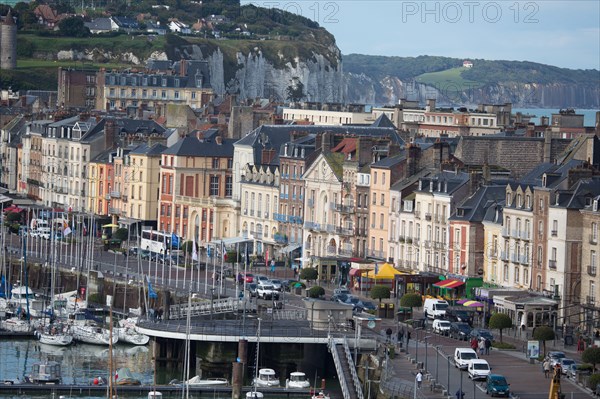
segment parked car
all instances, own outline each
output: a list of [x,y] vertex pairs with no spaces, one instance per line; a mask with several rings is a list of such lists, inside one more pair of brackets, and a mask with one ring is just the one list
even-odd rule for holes
[[465,322],[454,322],[450,324],[449,336],[456,339],[463,340],[467,341],[470,337],[471,327]]
[[473,312],[467,310],[461,309],[457,309],[450,306],[446,311],[445,319],[451,322],[460,322],[467,323],[472,327],[473,317]]
[[270,280],[271,285],[273,285],[273,288],[277,291],[281,292],[282,290],[282,284],[281,280],[275,279],[271,279],[273,280]]
[[258,281],[257,283],[257,287],[256,291],[257,293],[257,297],[261,299],[273,299],[277,300],[279,297],[279,293],[275,290],[274,289],[272,285],[265,281]]
[[578,364],[576,363],[572,364],[567,368],[566,374],[568,378],[569,377],[575,379],[577,378],[578,370]]
[[484,379],[491,373],[491,369],[488,362],[482,359],[474,359],[469,362],[467,370],[469,378],[473,380]]
[[133,256],[137,256],[139,251],[139,248],[137,247],[130,247],[127,252],[128,255]]
[[340,303],[348,303],[350,298],[351,297],[347,294],[335,294],[329,299],[332,301]]
[[265,276],[261,275],[257,275],[256,277],[255,275],[255,279],[257,283],[261,281],[269,281],[269,278]]
[[476,328],[471,330],[470,335],[471,338],[475,338],[479,340],[481,338],[488,339],[493,342],[494,340],[493,334],[489,331],[489,330]]
[[467,369],[469,362],[475,359],[478,359],[478,355],[473,349],[469,348],[455,348],[454,360],[455,366],[460,369]]
[[572,359],[568,358],[562,358],[561,360],[560,358],[561,371],[563,375],[567,375],[571,366],[574,365],[576,368],[576,361]]
[[253,283],[247,283],[246,286],[246,291],[247,291],[249,296],[252,297],[256,297],[257,295],[257,284]]
[[510,384],[508,384],[505,377],[501,375],[497,374],[489,374],[486,379],[486,394],[493,396],[503,396],[510,397],[510,390],[509,388]]
[[450,328],[451,323],[449,321],[445,320],[435,319],[432,326],[433,332],[438,334],[447,335],[449,334]]
[[350,295],[351,295],[351,293],[349,289],[345,288],[336,288],[335,290],[334,288],[333,295],[343,294]]
[[254,283],[254,275],[250,273],[246,273],[244,276],[244,279],[246,283]]
[[551,362],[551,366],[553,367],[563,359],[567,356],[563,353],[565,352],[555,351],[550,351],[552,352],[548,352],[547,357],[550,361]]
[[281,282],[282,286],[282,287],[285,291],[290,292],[294,289],[296,284],[303,284],[298,281],[299,280],[295,280],[291,279],[293,280],[284,280]]

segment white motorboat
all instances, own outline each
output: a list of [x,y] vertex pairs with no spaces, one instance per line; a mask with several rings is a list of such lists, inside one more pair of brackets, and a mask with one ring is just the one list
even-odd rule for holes
[[280,387],[280,382],[276,375],[274,369],[265,368],[263,369],[259,369],[258,375],[253,381],[255,386],[260,387]]
[[149,341],[150,337],[144,334],[138,333],[134,327],[123,327],[119,328],[115,328],[118,337],[118,341],[128,343],[135,345],[146,345]]
[[202,377],[197,375],[198,376],[193,377],[187,381],[183,382],[173,381],[169,384],[178,386],[183,385],[187,385],[196,387],[207,386],[228,386],[229,384],[228,380],[224,378],[212,378],[202,379]]
[[15,286],[11,291],[11,295],[7,305],[15,311],[22,310],[20,311],[26,312],[28,308],[30,316],[35,317],[41,317],[43,312],[43,302],[35,298],[35,295],[31,288],[24,286]]
[[312,395],[311,399],[330,399],[330,395],[329,394],[324,392],[325,391],[318,391],[320,392],[316,392]]
[[10,332],[21,333],[29,333],[33,331],[33,325],[28,321],[17,317],[13,317],[2,321],[0,325],[2,329]]
[[307,379],[305,373],[301,372],[292,372],[291,374],[290,372],[290,377],[286,382],[286,388],[297,389],[305,389],[310,387],[310,383]]
[[148,394],[148,399],[162,399],[163,397],[162,393],[154,390],[155,391],[150,391]]
[[261,392],[255,391],[251,391],[246,393],[246,399],[263,399],[264,397],[264,396]]
[[[72,326],[72,330],[73,338],[77,341],[91,344],[100,345],[111,345],[111,335],[109,330],[93,325],[78,325],[76,324]],[[118,341],[118,337],[115,333],[112,336],[112,343],[114,346]]]
[[54,302],[63,302],[67,311],[72,312],[87,308],[87,300],[79,298],[79,292],[76,290],[71,291],[54,295]]
[[61,368],[60,364],[54,361],[46,361],[41,363],[34,363],[31,374],[25,378],[26,382],[37,384],[56,384],[61,383]]

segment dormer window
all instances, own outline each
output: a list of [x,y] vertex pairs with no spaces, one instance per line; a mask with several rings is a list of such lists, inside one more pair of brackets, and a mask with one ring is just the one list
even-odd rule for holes
[[510,206],[512,202],[512,193],[510,192],[508,192],[506,196],[506,201],[508,206]]
[[593,202],[592,210],[595,212],[599,211],[598,210],[598,206],[599,202],[598,199],[595,199]]
[[531,207],[531,197],[530,195],[526,195],[526,197],[525,204],[526,208],[530,209]]
[[457,216],[463,217],[464,215],[464,209],[460,208],[458,209],[457,210]]
[[521,208],[523,204],[522,203],[522,196],[521,194],[517,194],[517,207]]

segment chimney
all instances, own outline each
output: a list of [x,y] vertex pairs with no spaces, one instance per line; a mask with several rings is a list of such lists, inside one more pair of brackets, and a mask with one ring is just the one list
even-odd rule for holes
[[398,144],[391,142],[390,141],[388,148],[388,157],[391,157],[399,154],[400,152],[400,147]]
[[489,165],[487,162],[485,162],[482,168],[482,172],[483,182],[485,184],[489,184],[491,181],[491,173]]
[[469,196],[473,195],[479,188],[481,185],[481,175],[478,173],[474,171],[473,170],[470,174],[470,178],[469,183],[470,184],[469,191]]
[[272,147],[268,149],[264,149],[262,150],[261,159],[261,163],[265,165],[268,165],[272,163],[275,157],[275,151]]
[[407,177],[414,176],[418,171],[419,160],[421,156],[421,150],[419,146],[411,143],[408,147],[408,158],[407,162],[408,172]]
[[426,106],[426,112],[431,112],[435,111],[436,101],[435,99],[427,99]]
[[592,177],[593,173],[592,169],[588,167],[583,166],[581,167],[573,168],[568,171],[568,188],[571,188],[581,180]]
[[321,144],[322,152],[330,152],[332,147],[332,141],[333,137],[331,132],[325,131],[323,134],[322,140]]
[[358,142],[357,147],[358,154],[357,158],[360,166],[366,165],[371,163],[372,159],[372,153],[373,141],[372,137],[365,136],[357,138]]
[[105,140],[104,145],[105,149],[109,149],[113,147],[115,143],[116,133],[117,128],[115,120],[112,118],[106,120],[104,127],[104,136]]
[[182,58],[180,61],[180,65],[179,72],[180,76],[187,76],[187,69],[188,65],[187,64],[187,60],[186,60]]

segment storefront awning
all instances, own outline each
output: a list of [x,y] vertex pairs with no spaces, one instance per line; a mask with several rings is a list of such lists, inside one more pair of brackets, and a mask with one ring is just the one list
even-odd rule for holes
[[445,279],[447,280],[440,281],[434,284],[433,285],[439,288],[444,288],[449,289],[456,288],[463,285],[464,283],[463,281],[455,279]]
[[284,253],[288,253],[292,252],[297,249],[301,247],[301,245],[299,244],[293,243],[295,244],[290,244],[280,250],[280,251]]
[[349,271],[349,275],[352,276],[359,275],[364,271],[369,271],[366,269],[353,268]]

